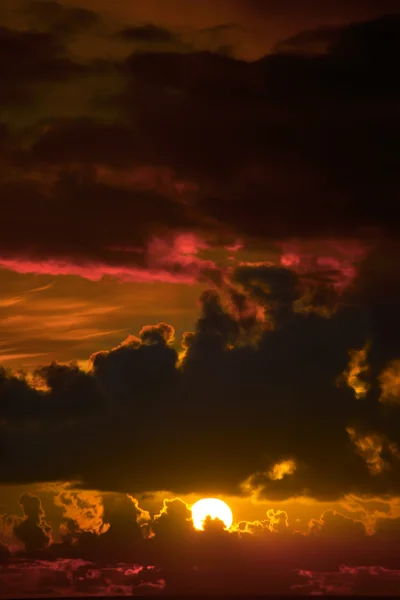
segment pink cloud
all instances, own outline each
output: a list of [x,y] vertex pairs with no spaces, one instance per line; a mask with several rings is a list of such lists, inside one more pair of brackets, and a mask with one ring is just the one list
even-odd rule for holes
[[325,571],[297,570],[297,574],[306,580],[304,583],[292,585],[291,589],[296,592],[309,595],[324,595],[328,594],[339,595],[395,596],[400,595],[400,569],[390,569],[380,566],[344,566],[339,567],[336,571]]
[[244,248],[244,247],[243,243],[239,240],[238,240],[233,244],[224,246],[225,249],[229,252],[236,252]]
[[357,265],[366,255],[368,251],[367,246],[355,241],[328,240],[315,242],[295,241],[280,243],[282,251],[280,259],[281,265],[293,269],[305,283],[311,283],[316,276],[326,277],[332,284],[336,292],[340,295],[354,281],[357,275]]
[[90,561],[79,559],[58,559],[53,561],[49,560],[15,560],[8,564],[0,565],[0,599],[15,598],[75,597],[86,596],[96,597],[113,596],[152,595],[163,591],[165,587],[165,582],[154,567],[145,567],[140,565],[119,563],[112,566],[98,565]]
[[207,272],[218,269],[212,260],[200,258],[198,253],[209,248],[207,244],[195,234],[189,233],[182,233],[168,239],[154,238],[150,241],[146,249],[113,247],[110,252],[123,251],[126,255],[145,253],[147,258],[147,268],[128,263],[110,264],[105,261],[84,261],[80,262],[69,259],[48,258],[44,259],[20,257],[10,258],[0,256],[0,267],[24,274],[31,273],[37,274],[78,276],[93,281],[97,281],[106,276],[115,278],[121,281],[127,281],[145,283],[158,282],[192,284],[205,277]]
[[131,266],[113,266],[100,262],[94,262],[78,264],[68,260],[48,259],[43,260],[35,259],[30,260],[22,258],[9,259],[0,257],[0,267],[6,268],[15,272],[25,274],[30,273],[52,275],[67,275],[78,276],[93,281],[97,281],[106,276],[112,277],[124,281],[130,281],[146,283],[158,282],[194,284],[196,280],[193,275],[185,273],[172,273],[165,269],[147,269]]
[[182,266],[209,267],[214,267],[215,265],[212,261],[202,259],[198,257],[199,252],[208,248],[208,244],[195,234],[191,233],[182,233],[177,235],[171,240],[159,238],[153,238],[148,246],[148,254],[150,262],[167,265],[174,264]]
[[160,267],[165,269],[169,272],[184,272],[187,276],[192,277],[195,282],[205,278],[208,279],[210,272],[215,271],[221,272],[214,261],[199,256],[202,251],[209,249],[209,245],[196,234],[187,232],[179,234],[170,240],[159,238],[153,238],[149,244],[147,249],[148,263],[151,268]]

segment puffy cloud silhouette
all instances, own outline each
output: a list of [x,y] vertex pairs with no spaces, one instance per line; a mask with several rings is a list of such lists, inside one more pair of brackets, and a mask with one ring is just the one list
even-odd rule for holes
[[46,523],[40,499],[36,496],[29,493],[25,493],[20,497],[19,502],[23,509],[25,518],[14,525],[14,534],[24,543],[27,553],[31,554],[46,548],[51,540],[51,527]]
[[192,517],[191,519],[191,512],[185,502],[178,498],[170,500],[164,500],[164,504],[162,509],[159,514],[154,516],[151,525],[151,529],[158,538],[158,539],[163,538],[170,540],[176,538],[184,539],[194,532]]
[[322,514],[320,520],[311,522],[310,527],[309,535],[316,535],[331,538],[337,537],[340,539],[359,539],[365,537],[366,531],[364,524],[360,521],[356,521],[332,510],[328,510]]

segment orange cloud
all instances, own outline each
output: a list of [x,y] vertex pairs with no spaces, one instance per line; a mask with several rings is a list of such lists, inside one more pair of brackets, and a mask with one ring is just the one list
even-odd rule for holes
[[63,509],[64,517],[77,523],[79,530],[98,534],[103,533],[107,530],[109,526],[103,522],[104,510],[101,495],[95,492],[87,491],[74,491],[62,490],[54,499],[55,505]]
[[400,404],[400,360],[393,360],[381,374],[379,378],[381,389],[380,401],[384,403]]
[[283,533],[288,532],[289,526],[288,515],[286,511],[280,510],[268,509],[266,513],[269,521],[269,528],[272,532],[279,533]]
[[296,469],[296,464],[294,460],[290,459],[275,464],[270,471],[269,474],[270,479],[275,480],[281,480],[284,476],[293,474]]
[[349,350],[350,359],[348,369],[338,378],[338,382],[344,380],[347,384],[350,387],[354,390],[356,398],[359,399],[365,397],[371,386],[359,376],[368,372],[367,355],[369,348],[368,342],[364,347],[359,350]]
[[400,454],[399,450],[396,444],[388,441],[382,436],[376,433],[372,433],[367,435],[360,435],[352,428],[348,428],[347,431],[356,448],[356,452],[365,460],[369,470],[372,475],[377,475],[390,468],[390,463],[382,457],[385,451],[389,453],[392,457],[399,458]]

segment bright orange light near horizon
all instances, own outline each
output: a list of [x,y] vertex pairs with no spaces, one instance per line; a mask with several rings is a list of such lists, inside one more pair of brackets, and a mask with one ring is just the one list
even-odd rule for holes
[[213,498],[203,498],[192,505],[192,516],[194,527],[198,530],[203,530],[203,521],[209,516],[213,519],[217,518],[224,523],[226,530],[231,527],[233,520],[232,512],[229,506],[222,500]]

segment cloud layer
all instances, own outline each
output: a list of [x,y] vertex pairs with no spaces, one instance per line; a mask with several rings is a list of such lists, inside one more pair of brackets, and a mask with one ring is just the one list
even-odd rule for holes
[[[165,500],[159,513],[151,515],[140,509],[137,500],[127,495],[107,494],[89,498],[86,492],[61,491],[55,500],[64,510],[64,522],[61,527],[61,540],[35,546],[38,536],[32,528],[24,540],[24,547],[12,556],[4,545],[0,567],[3,587],[0,597],[103,595],[209,594],[304,594],[309,592],[360,594],[398,593],[400,582],[394,548],[398,538],[384,539],[377,530],[373,535],[368,535],[362,523],[332,511],[326,511],[318,521],[310,522],[308,531],[302,534],[291,525],[285,512],[269,509],[263,521],[235,523],[230,531],[224,530],[221,522],[206,519],[203,532],[194,530],[189,507],[179,498]],[[25,494],[20,501],[28,512],[21,524],[27,523],[40,512],[42,523],[35,526],[43,532],[49,531],[38,497]],[[100,514],[104,524],[95,532],[87,519],[89,505]],[[69,516],[71,505],[75,507],[75,520]],[[13,527],[15,534],[19,536],[20,524]]]
[[[19,31],[4,27],[0,30],[4,87],[1,103],[11,116],[0,128],[0,149],[7,168],[1,173],[0,190],[3,197],[13,199],[4,206],[0,253],[1,265],[19,272],[71,273],[94,279],[103,275],[130,276],[142,281],[161,276],[149,253],[152,237],[176,236],[188,231],[202,235],[213,248],[241,236],[251,246],[259,240],[288,240],[293,237],[372,237],[397,233],[393,199],[398,192],[397,107],[399,85],[391,70],[391,57],[398,52],[399,17],[393,14],[373,21],[307,32],[259,60],[248,62],[220,53],[186,49],[157,51],[146,48],[118,60],[88,60],[71,53],[70,36],[80,28],[91,29],[99,17],[89,11],[68,9],[56,3],[32,2],[28,13],[43,24],[43,28]],[[80,90],[90,103],[79,101],[66,113],[65,103],[50,110],[48,89],[61,84]],[[159,38],[174,33],[152,26],[137,26],[118,34],[124,37]],[[24,114],[24,126],[13,119],[15,103]],[[314,37],[325,43],[324,52],[314,50]],[[163,268],[179,279],[175,264]],[[115,252],[115,248],[137,248],[139,252]],[[34,112],[28,110],[35,97],[40,104]],[[13,68],[6,58],[13,54]]]

